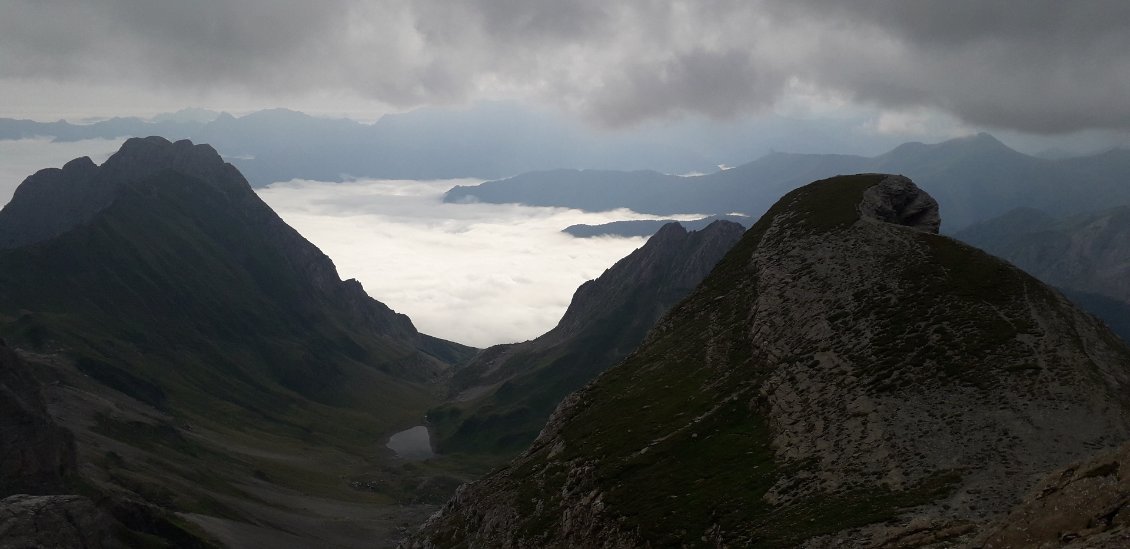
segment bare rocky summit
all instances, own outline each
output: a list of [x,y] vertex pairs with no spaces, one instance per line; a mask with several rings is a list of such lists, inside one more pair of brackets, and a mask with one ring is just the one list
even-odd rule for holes
[[531,448],[509,465],[462,489],[406,543],[412,547],[842,546],[847,547],[948,546],[969,544],[1008,514],[1045,473],[1130,440],[1130,350],[1106,328],[1045,285],[1003,261],[936,233],[939,223],[935,202],[904,177],[865,173],[819,181],[786,194],[743,238],[695,292],[673,309],[632,355],[562,403]]

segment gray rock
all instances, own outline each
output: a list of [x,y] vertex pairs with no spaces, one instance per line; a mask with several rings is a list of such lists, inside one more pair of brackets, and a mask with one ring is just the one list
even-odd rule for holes
[[50,494],[63,492],[64,478],[75,469],[75,452],[73,438],[69,432],[56,425],[49,415],[38,383],[25,362],[18,357],[14,351],[0,341],[0,442],[0,497],[16,493]]
[[861,218],[911,227],[916,230],[938,234],[941,222],[938,205],[934,198],[920,189],[909,179],[900,175],[890,175],[882,179],[880,183],[864,191],[859,208]]
[[1077,462],[1047,475],[1019,505],[980,536],[977,545],[989,549],[1022,548],[1057,548],[1069,543],[1072,548],[1122,548],[1130,546],[1130,445],[1124,445],[1118,450],[1101,453],[1089,459]]
[[113,534],[114,520],[99,509],[87,498],[75,495],[42,496],[12,495],[0,501],[0,549],[31,549],[82,548],[86,549],[125,548],[123,544],[116,540]]

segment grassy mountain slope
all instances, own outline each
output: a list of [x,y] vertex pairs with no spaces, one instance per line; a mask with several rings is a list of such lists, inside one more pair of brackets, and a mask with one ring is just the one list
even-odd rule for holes
[[525,448],[536,436],[559,401],[632,352],[657,320],[701,281],[744,232],[740,225],[722,221],[690,233],[675,222],[664,227],[639,249],[610,267],[601,277],[581,285],[558,326],[533,341],[489,348],[456,372],[453,379],[454,396],[442,406],[429,411],[428,418],[435,433],[437,450],[447,453],[475,453],[509,457]]
[[413,538],[416,544],[528,547],[607,546],[789,546],[797,544],[867,546],[960,543],[1016,502],[1039,473],[1130,438],[1130,350],[1097,322],[1035,279],[987,254],[931,232],[931,199],[903,178],[861,174],[820,181],[786,194],[743,238],[695,292],[669,313],[634,354],[564,401],[530,449],[506,467],[461,491]]

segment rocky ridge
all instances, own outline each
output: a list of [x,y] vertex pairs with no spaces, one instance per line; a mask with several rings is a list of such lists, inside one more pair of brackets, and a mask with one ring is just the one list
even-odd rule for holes
[[[0,248],[0,332],[12,350],[1,349],[0,434],[20,444],[0,451],[0,481],[34,497],[4,501],[4,527],[13,536],[46,535],[51,528],[27,522],[69,517],[94,507],[125,546],[209,546],[209,537],[240,545],[284,531],[293,539],[330,541],[348,547],[395,529],[388,516],[418,511],[393,509],[402,485],[417,486],[430,474],[387,468],[397,481],[359,503],[348,482],[392,461],[376,441],[411,424],[439,399],[434,382],[475,350],[418,333],[409,319],[369,297],[356,281],[341,281],[331,260],[274,214],[233,167],[223,161],[211,147],[153,137],[128,141],[100,167],[81,159],[28,178],[0,218],[0,240],[18,245]],[[52,417],[73,434],[74,454],[66,454],[56,442],[70,438],[54,429]],[[35,375],[15,375],[7,363],[13,358]],[[21,224],[38,216],[52,219],[52,225]],[[44,537],[44,546],[75,544]],[[72,209],[71,195],[89,199]],[[342,519],[339,505],[356,513]],[[39,475],[37,491],[25,486]]]
[[138,199],[138,194],[153,194],[153,181],[170,176],[180,177],[214,191],[218,200],[249,230],[261,237],[309,287],[302,293],[306,308],[317,309],[330,306],[349,314],[352,323],[384,336],[412,341],[416,347],[442,362],[463,360],[469,353],[469,348],[420,334],[408,318],[367,295],[358,280],[340,280],[333,261],[283,221],[259,198],[236,168],[223,160],[211,146],[183,140],[174,142],[156,136],[130,139],[100,167],[85,157],[73,160],[60,169],[44,169],[29,177],[18,187],[11,202],[0,211],[0,248],[20,248],[52,239],[89,222],[123,197]]
[[932,200],[904,177],[864,173],[819,181],[786,194],[747,234],[694,293],[671,311],[636,352],[563,402],[533,445],[511,464],[464,488],[407,543],[414,547],[469,546],[524,547],[701,545],[706,546],[895,546],[966,543],[1016,504],[1041,474],[1101,450],[1115,447],[1130,437],[1130,350],[1102,325],[1037,280],[987,254],[937,234],[937,212]]
[[698,231],[687,231],[678,222],[665,225],[641,247],[577,289],[565,314],[554,329],[531,341],[489,348],[454,373],[450,403],[428,412],[439,451],[512,454],[525,448],[543,427],[548,416],[565,395],[576,390],[634,350],[650,328],[677,302],[691,292],[740,238],[745,228],[730,221],[717,221]]

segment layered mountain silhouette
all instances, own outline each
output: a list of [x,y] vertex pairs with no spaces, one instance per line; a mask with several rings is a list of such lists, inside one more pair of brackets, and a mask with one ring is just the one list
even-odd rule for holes
[[299,178],[334,182],[355,178],[428,179],[469,177],[495,179],[535,170],[564,167],[589,167],[613,169],[653,168],[674,173],[714,171],[719,163],[734,164],[763,155],[773,147],[804,152],[830,150],[861,152],[897,145],[893,137],[871,136],[863,147],[854,129],[861,120],[817,121],[766,116],[743,123],[721,126],[690,120],[635,131],[595,132],[569,116],[503,102],[483,102],[463,108],[422,108],[410,112],[386,114],[373,124],[313,116],[287,109],[270,109],[237,116],[191,109],[147,120],[136,118],[115,118],[87,124],[0,119],[0,140],[50,137],[57,141],[158,135],[210,143],[243,172],[254,187]]
[[440,452],[512,455],[526,448],[542,428],[553,409],[565,397],[632,352],[654,324],[674,305],[694,289],[744,233],[744,228],[733,222],[718,221],[691,233],[677,223],[665,224],[646,244],[612,266],[598,278],[580,285],[559,324],[551,331],[529,342],[490,347],[453,374],[451,402],[428,412],[437,448]]
[[[339,520],[305,512],[301,521],[287,515],[287,504],[263,507],[264,494],[292,490],[338,498],[351,492],[343,476],[380,455],[380,441],[391,431],[408,426],[439,400],[436,382],[475,350],[419,333],[409,319],[368,296],[356,280],[341,281],[331,260],[287,225],[258,198],[241,174],[208,146],[152,137],[129,140],[100,167],[85,157],[28,177],[0,214],[0,333],[41,382],[50,414],[73,433],[78,450],[78,477],[56,487],[54,477],[44,476],[43,490],[82,490],[113,502],[114,516],[142,534],[174,539],[180,530],[141,528],[138,517],[177,511],[196,518],[189,530],[250,531],[270,537],[283,530],[293,544],[326,529],[316,521]],[[33,414],[40,408],[19,391],[7,406]],[[363,528],[341,534],[361,538],[374,535]],[[66,463],[65,454],[42,463]],[[144,505],[145,513],[121,512]]]
[[575,237],[586,238],[604,236],[645,237],[657,233],[661,228],[670,223],[678,223],[688,230],[695,231],[702,229],[718,220],[733,222],[748,228],[755,220],[746,216],[734,215],[717,215],[688,221],[664,220],[639,220],[617,221],[597,225],[579,224],[568,226],[562,231]]
[[532,446],[507,466],[464,488],[413,537],[415,546],[626,547],[698,544],[709,546],[903,546],[968,544],[991,529],[1033,488],[1037,477],[1130,439],[1130,348],[1057,292],[1002,260],[939,234],[938,204],[905,177],[864,173],[819,181],[786,194],[761,218],[690,296],[672,309],[633,354],[563,402]]
[[1130,188],[1123,184],[1130,176],[1130,152],[1118,150],[1089,157],[1055,160],[1032,157],[1011,149],[986,133],[936,144],[906,143],[880,156],[866,157],[845,155],[774,153],[732,169],[701,176],[683,177],[648,171],[561,170],[534,172],[472,186],[454,187],[444,198],[450,202],[522,203],[527,205],[572,207],[595,212],[624,208],[657,215],[742,213],[757,219],[782,194],[811,181],[840,174],[870,171],[903,174],[912,178],[935,197],[947,212],[947,230],[956,230],[996,216],[1017,207],[1039,208],[1058,214],[1083,212],[1119,204],[1130,204]]

